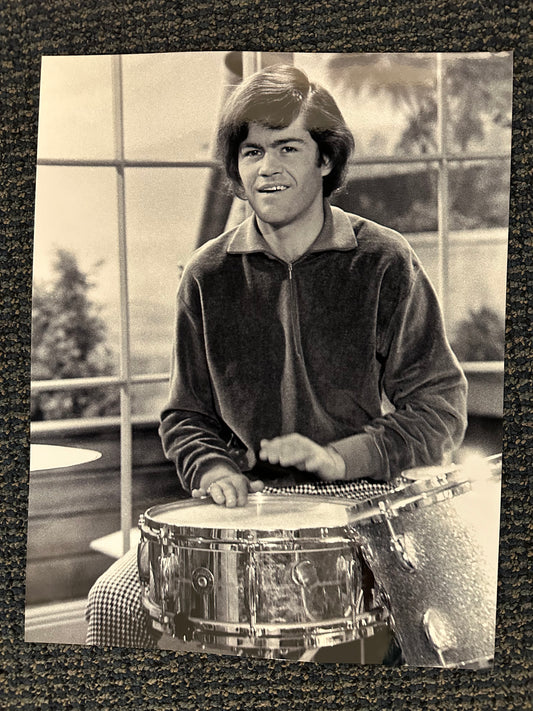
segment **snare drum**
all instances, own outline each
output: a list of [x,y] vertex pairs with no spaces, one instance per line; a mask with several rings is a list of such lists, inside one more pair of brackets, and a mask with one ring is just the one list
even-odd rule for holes
[[287,658],[314,648],[360,639],[371,635],[389,614],[385,609],[374,604],[362,587],[360,550],[348,525],[348,511],[353,501],[307,495],[263,494],[250,494],[247,506],[230,509],[216,505],[209,500],[188,500],[150,508],[140,519],[141,540],[138,550],[138,562],[144,608],[148,610],[155,628],[166,634],[219,650],[272,658]]
[[481,475],[457,469],[428,479],[411,482],[395,492],[359,503],[351,509],[350,519],[368,562],[384,593],[385,602],[391,614],[391,623],[399,639],[405,659],[410,666],[481,667],[488,666],[494,653],[497,583],[501,458],[481,466]]

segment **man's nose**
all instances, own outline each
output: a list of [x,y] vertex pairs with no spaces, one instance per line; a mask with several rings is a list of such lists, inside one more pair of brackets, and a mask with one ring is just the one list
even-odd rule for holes
[[275,153],[273,152],[266,151],[261,159],[259,167],[259,171],[261,175],[271,175],[280,172],[280,165],[279,160]]

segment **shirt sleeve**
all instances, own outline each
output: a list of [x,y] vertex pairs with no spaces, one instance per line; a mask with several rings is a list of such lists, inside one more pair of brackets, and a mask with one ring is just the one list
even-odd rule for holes
[[404,296],[400,297],[382,337],[379,341],[377,357],[381,364],[381,383],[383,392],[393,406],[393,411],[373,420],[365,426],[363,432],[332,443],[333,448],[344,458],[347,480],[364,477],[387,480],[412,467],[441,464],[458,448],[464,436],[467,421],[466,402],[466,379],[446,338],[441,310],[435,292],[423,269],[418,264],[412,274]]
[[232,458],[230,446],[231,432],[217,416],[205,354],[205,347],[201,317],[185,301],[179,289],[176,315],[176,324],[171,366],[169,398],[161,414],[159,431],[165,456],[175,464],[182,485],[187,492],[198,487],[202,476],[215,466],[222,465],[237,473],[242,473],[237,461]]

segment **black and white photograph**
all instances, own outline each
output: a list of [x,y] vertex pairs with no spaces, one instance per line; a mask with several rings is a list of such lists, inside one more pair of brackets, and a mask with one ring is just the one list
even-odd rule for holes
[[318,53],[217,51],[43,57],[41,66],[32,296],[30,480],[27,539],[25,642],[171,650],[303,662],[483,670],[494,665],[501,488],[506,280],[511,142],[513,53]]

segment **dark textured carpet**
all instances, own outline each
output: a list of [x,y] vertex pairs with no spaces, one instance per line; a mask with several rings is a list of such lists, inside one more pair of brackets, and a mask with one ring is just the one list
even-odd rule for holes
[[[531,689],[531,595],[527,560],[531,544],[529,472],[532,466],[530,417],[531,413],[531,219],[529,214],[531,129],[527,124],[530,95],[531,52],[529,2],[489,1],[385,3],[381,0],[361,2],[258,2],[251,0],[202,1],[190,3],[149,0],[45,0],[40,2],[4,0],[0,3],[1,115],[1,237],[0,418],[2,433],[0,448],[3,529],[0,574],[2,644],[1,653],[0,708],[49,709],[270,709],[282,710],[391,709],[528,709]],[[186,50],[230,49],[324,51],[515,50],[515,89],[509,258],[503,502],[496,667],[492,672],[448,671],[250,661],[230,657],[121,650],[107,651],[56,645],[26,645],[23,641],[25,531],[27,493],[31,264],[40,55],[154,52]]]

